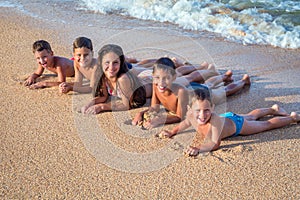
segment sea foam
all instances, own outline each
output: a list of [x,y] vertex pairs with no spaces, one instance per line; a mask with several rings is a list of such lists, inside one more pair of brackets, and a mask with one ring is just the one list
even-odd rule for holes
[[84,7],[88,10],[105,14],[111,13],[134,17],[139,19],[173,23],[184,29],[202,31],[207,31],[217,33],[224,37],[234,41],[240,42],[244,44],[257,44],[272,45],[278,47],[296,49],[300,47],[300,36],[299,32],[300,26],[300,8],[298,0],[281,2],[277,0],[246,0],[242,1],[230,0],[221,0],[217,1],[209,0],[134,0],[117,0],[113,1],[109,0],[82,0]]

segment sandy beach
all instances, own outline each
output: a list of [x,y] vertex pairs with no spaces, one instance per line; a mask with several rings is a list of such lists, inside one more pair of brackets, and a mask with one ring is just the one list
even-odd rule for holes
[[[220,109],[241,113],[245,113],[259,107],[269,107],[276,103],[285,108],[288,112],[295,111],[300,112],[300,49],[292,50],[257,45],[247,46],[218,39],[209,39],[205,38],[193,39],[170,33],[164,29],[150,29],[127,30],[103,28],[96,25],[85,27],[42,20],[25,15],[10,8],[0,8],[1,64],[0,91],[1,111],[0,120],[0,152],[0,199],[7,199],[300,199],[299,183],[300,177],[300,151],[300,125],[296,124],[251,136],[230,138],[223,141],[219,150],[192,158],[185,157],[182,152],[193,136],[193,129],[172,139],[161,140],[153,136],[156,132],[171,125],[147,131],[129,125],[130,118],[141,109],[132,110],[128,112],[102,113],[96,116],[84,116],[75,110],[86,102],[91,96],[71,93],[65,95],[59,94],[57,87],[38,90],[30,90],[19,83],[36,69],[36,65],[31,48],[34,41],[41,39],[49,41],[56,55],[72,58],[72,41],[79,36],[86,36],[91,38],[94,44],[95,56],[102,45],[109,42],[119,44],[127,55],[134,56],[141,59],[173,53],[197,64],[205,60],[215,63],[220,73],[230,68],[237,79],[247,72],[251,77],[252,83],[251,87],[227,99]],[[42,79],[56,80],[53,76],[47,71]]]

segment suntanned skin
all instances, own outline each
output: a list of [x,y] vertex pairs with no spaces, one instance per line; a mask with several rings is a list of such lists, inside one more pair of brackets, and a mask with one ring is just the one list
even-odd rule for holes
[[[66,80],[66,77],[70,77],[74,76],[75,73],[72,60],[62,57],[57,56],[53,56],[53,52],[45,49],[41,51],[36,51],[34,54],[35,59],[38,64],[38,67],[36,71],[31,75],[30,75],[24,83],[25,86],[29,86],[30,89],[35,89],[48,87],[57,86]],[[39,82],[35,83],[36,79],[42,75],[45,69],[46,69],[58,75],[58,81],[54,82]]]
[[[191,126],[195,127],[197,131],[190,147],[188,147],[185,153],[191,156],[195,156],[199,153],[213,151],[219,148],[222,139],[229,137],[235,134],[236,130],[236,124],[230,119],[220,116],[213,112],[214,106],[207,100],[196,100],[188,110],[187,118],[175,127],[171,131],[167,130],[162,131],[159,135],[161,137],[171,137],[176,134]],[[262,108],[256,109],[244,115],[239,115],[244,117],[244,123],[241,130],[240,135],[250,135],[273,129],[282,127],[300,121],[300,115],[292,111],[290,115],[276,104],[269,108]],[[279,117],[274,117],[266,121],[256,121],[258,119],[270,115],[277,116]]]
[[[123,94],[129,94],[131,95],[133,91],[130,87],[131,83],[131,81],[127,74],[123,74],[119,77],[117,77],[117,73],[119,72],[120,68],[120,60],[118,55],[113,52],[109,52],[103,56],[102,65],[103,70],[106,78],[105,79],[106,82],[113,91],[113,93],[117,93],[117,84],[123,88],[119,88],[125,93]],[[127,110],[130,108],[129,105],[129,99],[123,95],[121,97],[121,101],[116,104],[112,105],[108,100],[109,96],[107,90],[103,90],[104,95],[100,97],[96,97],[86,105],[87,106],[82,107],[81,112],[85,114],[97,114],[104,111],[111,111],[112,109],[117,110]]]
[[[95,72],[97,65],[97,59],[93,57],[93,52],[89,49],[85,47],[81,47],[83,48],[76,48],[73,53],[74,61],[75,78],[74,83],[68,83],[64,82],[59,85],[59,91],[62,93],[66,93],[70,91],[73,91],[81,93],[88,93],[92,92],[92,88],[94,84],[95,78]],[[89,86],[83,86],[83,78],[90,80],[90,82]]]
[[186,111],[186,107],[188,100],[188,95],[185,87],[173,83],[176,78],[176,75],[172,76],[166,71],[161,69],[157,69],[153,74],[153,87],[152,85],[153,92],[151,100],[151,105],[148,109],[141,112],[136,115],[132,122],[133,125],[137,125],[138,123],[142,121],[142,117],[145,112],[150,111],[154,111],[159,112],[161,103],[168,111],[173,114],[167,114],[167,116],[158,116],[151,120],[143,124],[144,128],[149,129],[153,128],[161,124],[167,124],[179,122],[184,118]]

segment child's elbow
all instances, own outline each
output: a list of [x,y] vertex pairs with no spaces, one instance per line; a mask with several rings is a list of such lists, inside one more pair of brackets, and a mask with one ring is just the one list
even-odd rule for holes
[[220,145],[221,142],[216,142],[218,143],[215,143],[212,149],[212,151],[214,151],[218,149],[219,149]]

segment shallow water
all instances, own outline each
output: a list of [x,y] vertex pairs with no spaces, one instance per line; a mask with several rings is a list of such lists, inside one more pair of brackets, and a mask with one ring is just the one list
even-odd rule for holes
[[194,37],[222,37],[228,40],[244,44],[249,44],[270,45],[278,47],[296,49],[300,47],[300,10],[299,1],[257,0],[246,0],[242,1],[232,0],[222,0],[218,1],[208,0],[197,1],[177,0],[165,0],[161,1],[155,0],[148,1],[144,0],[130,0],[122,1],[118,0],[114,1],[108,0],[77,0],[73,1],[69,0],[38,1],[20,0],[7,0],[5,1],[0,1],[0,7],[14,7],[28,15],[46,20],[56,21],[62,23],[73,24],[73,23],[91,26],[96,26],[125,29],[131,29],[145,27],[165,27],[176,30],[186,35]]

